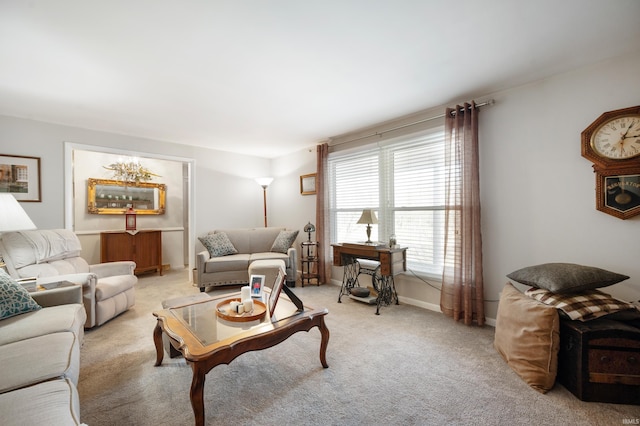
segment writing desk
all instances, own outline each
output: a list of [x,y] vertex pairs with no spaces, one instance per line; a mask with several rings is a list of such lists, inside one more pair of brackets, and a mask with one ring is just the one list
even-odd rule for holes
[[379,262],[378,268],[374,271],[365,271],[372,276],[372,281],[374,288],[378,293],[376,300],[377,307],[375,315],[379,315],[380,304],[390,305],[394,301],[398,305],[398,299],[393,276],[406,271],[406,247],[391,248],[373,244],[355,243],[337,243],[332,245],[333,249],[333,260],[334,266],[344,266],[343,280],[338,300],[340,304],[342,295],[349,294],[352,288],[359,285],[358,276],[360,272],[357,259],[373,260]]

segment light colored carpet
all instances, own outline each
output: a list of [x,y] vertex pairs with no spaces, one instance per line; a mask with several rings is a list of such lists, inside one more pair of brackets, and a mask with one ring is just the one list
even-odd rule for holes
[[[640,418],[640,406],[581,402],[559,384],[545,396],[531,389],[503,362],[493,347],[493,327],[468,327],[456,323],[438,313],[407,305],[383,307],[379,316],[374,315],[375,308],[346,298],[337,304],[338,286],[295,287],[294,292],[309,306],[329,308],[326,322],[331,334],[327,354],[329,369],[323,369],[319,360],[320,332],[315,328],[308,333],[298,333],[276,347],[242,355],[230,364],[216,367],[207,376],[205,384],[205,408],[207,425],[531,425],[617,425]],[[160,309],[162,300],[198,293],[198,289],[187,284],[188,270],[170,272],[162,276],[143,276],[139,281],[134,308],[98,328],[87,331],[81,354],[80,382],[81,420],[90,426],[109,425],[192,425],[194,420],[189,398],[191,370],[182,358],[165,358],[162,366],[156,367],[152,332],[156,322],[151,312]]]

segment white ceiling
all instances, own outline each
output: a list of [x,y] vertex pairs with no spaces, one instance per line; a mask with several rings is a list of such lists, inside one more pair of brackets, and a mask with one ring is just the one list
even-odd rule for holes
[[421,110],[483,95],[627,53],[640,52],[640,0],[455,0],[55,0],[0,0],[0,114],[273,158],[306,148],[327,138]]

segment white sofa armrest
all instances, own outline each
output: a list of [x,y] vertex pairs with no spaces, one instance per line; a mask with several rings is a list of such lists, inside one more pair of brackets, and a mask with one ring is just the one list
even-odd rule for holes
[[206,250],[196,253],[196,280],[195,284],[198,285],[203,282],[202,275],[205,271],[205,265],[206,261],[210,259],[210,253]]
[[92,273],[78,273],[74,274],[69,274],[38,278],[38,284],[51,282],[68,281],[82,286],[82,302],[84,305],[87,317],[85,328],[90,328],[94,326],[96,322],[95,315],[95,300],[96,286],[98,278],[96,274]]
[[83,299],[82,286],[78,285],[74,285],[72,286],[62,287],[49,290],[30,293],[33,299],[42,307],[48,307],[67,304],[83,304]]
[[287,278],[286,278],[288,282],[295,282],[297,279],[297,249],[294,247],[290,247],[287,252],[289,259],[289,270],[287,270]]
[[98,278],[113,276],[124,275],[133,275],[136,266],[135,262],[131,261],[115,261],[117,262],[112,262],[90,265],[89,264],[89,269],[92,273],[96,274]]

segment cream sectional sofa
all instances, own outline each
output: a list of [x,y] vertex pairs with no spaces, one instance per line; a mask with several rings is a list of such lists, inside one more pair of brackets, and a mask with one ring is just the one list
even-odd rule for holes
[[[287,286],[294,286],[297,275],[297,251],[294,245],[298,232],[275,227],[261,228],[221,229],[212,231],[198,239],[206,249],[196,254],[196,262],[195,281],[201,291],[205,291],[205,287],[249,283],[248,269],[250,264],[255,260],[280,259],[285,262]],[[271,286],[271,282],[266,285]]]
[[0,301],[3,319],[0,319],[0,365],[2,369],[2,378],[0,382],[0,422],[3,426],[24,425],[80,425],[80,406],[77,388],[80,366],[80,349],[84,335],[84,326],[86,315],[82,302],[82,290],[80,286],[74,286],[32,293],[32,299],[42,308],[7,317],[7,306],[16,302],[2,303],[12,297],[6,290],[6,280],[10,278],[4,272],[0,272]]
[[126,311],[135,304],[135,286],[138,278],[134,275],[135,263],[131,261],[121,261],[90,265],[80,256],[81,244],[73,231],[62,229],[42,230],[8,232],[0,234],[0,253],[4,258],[9,274],[14,278],[26,278],[35,277],[41,282],[66,280],[83,285],[83,301],[87,316],[85,328],[98,326]]

